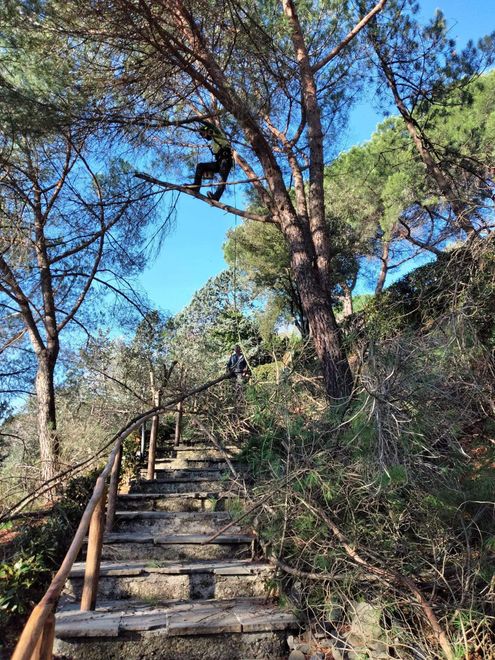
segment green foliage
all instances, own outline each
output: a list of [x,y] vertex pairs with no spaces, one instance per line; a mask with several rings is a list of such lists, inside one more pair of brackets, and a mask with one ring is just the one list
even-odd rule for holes
[[[482,240],[476,244],[458,248],[446,253],[439,261],[420,267],[389,287],[379,298],[372,299],[364,308],[363,312],[369,336],[379,339],[390,337],[406,331],[413,332],[430,328],[435,324],[442,323],[452,314],[461,314],[469,319],[479,338],[488,348],[493,346],[495,320],[493,314],[495,299],[495,253],[492,240]],[[452,281],[456,283],[455,297],[451,292]]]
[[187,377],[191,383],[199,384],[217,375],[219,370],[223,370],[235,344],[240,344],[245,356],[254,363],[264,360],[264,349],[249,295],[240,284],[232,271],[225,271],[210,279],[195,295],[190,304],[170,321],[168,326],[171,350],[171,355],[187,368]]
[[[33,588],[38,582],[49,570],[43,564],[39,557],[30,555],[23,555],[13,562],[4,562],[0,563],[0,610],[3,616],[23,615],[31,606],[31,598]],[[5,623],[0,621],[2,628]]]
[[[493,243],[487,238],[448,252],[444,259],[419,269],[366,304],[360,314],[356,342],[367,347],[366,358],[359,364],[356,394],[343,414],[328,410],[311,378],[309,355],[293,353],[290,368],[277,371],[275,364],[257,367],[246,400],[250,430],[240,460],[248,466],[258,499],[270,494],[269,504],[256,516],[261,540],[268,553],[275,551],[283,562],[300,572],[297,576],[280,571],[282,591],[302,614],[324,627],[349,624],[349,602],[365,601],[383,609],[383,627],[397,649],[414,644],[428,658],[435,653],[423,619],[409,604],[415,599],[394,584],[381,583],[351,560],[340,539],[324,521],[323,513],[331,519],[353,549],[373,565],[393,570],[413,580],[444,614],[443,623],[455,645],[481,643],[491,650],[490,632],[492,611],[487,595],[493,580],[493,450],[490,443],[494,428],[486,416],[493,395],[492,346],[494,295]],[[472,605],[471,614],[456,623],[451,617],[462,610],[467,598]],[[461,577],[469,565],[470,585]]]
[[81,515],[92,491],[97,476],[96,471],[87,475],[74,478],[68,483],[63,496],[54,506],[44,523],[34,522],[23,526],[15,536],[9,558],[0,563],[0,636],[7,640],[7,634],[20,616],[24,615],[40,597],[50,582],[52,571],[57,569],[70,544]]

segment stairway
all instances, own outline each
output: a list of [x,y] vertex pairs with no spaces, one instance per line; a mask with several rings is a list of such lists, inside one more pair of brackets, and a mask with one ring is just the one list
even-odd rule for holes
[[[246,660],[287,658],[286,638],[290,631],[297,629],[296,618],[290,613],[282,610],[267,597],[267,583],[273,575],[271,564],[255,560],[255,539],[250,529],[232,526],[208,545],[203,542],[233,519],[225,508],[227,501],[240,497],[229,480],[224,454],[197,441],[168,450],[166,456],[157,460],[154,480],[136,480],[128,494],[120,494],[113,532],[104,536],[97,605],[94,612],[80,612],[79,606],[84,574],[84,562],[74,564],[57,611],[55,653],[56,658],[77,658],[105,660],[109,658],[177,660]],[[236,448],[226,448],[234,461]]]

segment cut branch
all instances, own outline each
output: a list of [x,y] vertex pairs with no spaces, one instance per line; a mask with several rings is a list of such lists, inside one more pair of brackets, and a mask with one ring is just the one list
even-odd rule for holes
[[146,174],[139,173],[135,173],[134,176],[143,180],[170,190],[176,190],[194,197],[207,203],[211,206],[217,207],[225,211],[241,217],[260,222],[273,222],[269,216],[263,216],[247,212],[211,199],[206,196],[194,191],[190,186],[179,185],[159,180]]

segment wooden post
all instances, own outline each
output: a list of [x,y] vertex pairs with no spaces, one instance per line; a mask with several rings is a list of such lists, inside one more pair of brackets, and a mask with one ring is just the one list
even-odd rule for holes
[[105,531],[107,533],[111,532],[113,527],[116,508],[117,496],[123,449],[121,444],[113,464],[111,474],[109,490],[106,520]]
[[87,548],[86,564],[84,582],[81,603],[81,611],[90,611],[95,609],[99,577],[99,573],[103,538],[105,509],[107,489],[105,486],[101,497],[93,513],[89,529]]
[[[156,450],[159,420],[159,416],[155,415],[152,419],[150,434],[148,459],[147,476],[147,480],[153,480],[155,477],[155,472]],[[153,398],[155,407],[160,406],[160,394],[159,390],[154,390]]]
[[53,646],[55,634],[55,617],[52,611],[47,617],[41,634],[36,645],[36,647],[31,657],[31,660],[52,660],[53,654]]
[[155,471],[156,451],[159,416],[155,415],[152,419],[149,444],[148,456],[147,479],[152,481],[155,477]]
[[140,457],[142,461],[144,459],[146,442],[146,422],[142,422],[144,423],[141,426],[141,438],[140,453]]
[[175,431],[174,444],[176,446],[180,444],[182,424],[183,408],[183,403],[181,400],[177,405],[177,411]]

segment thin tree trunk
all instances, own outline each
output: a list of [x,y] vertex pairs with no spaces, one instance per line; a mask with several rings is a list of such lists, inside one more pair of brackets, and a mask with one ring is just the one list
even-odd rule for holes
[[37,411],[37,424],[40,452],[42,481],[46,481],[51,478],[57,473],[60,449],[57,435],[54,379],[54,371],[55,359],[44,351],[38,355],[38,367],[36,377]]
[[395,104],[401,115],[415,147],[429,175],[436,183],[440,192],[451,207],[457,218],[458,224],[469,236],[476,231],[474,226],[466,215],[466,206],[458,197],[454,188],[434,158],[432,146],[420,126],[407,107],[399,92],[395,75],[391,67],[381,52],[379,44],[373,38],[372,43],[393,96]]
[[349,286],[344,284],[342,287],[344,294],[342,299],[343,305],[343,318],[347,318],[353,314],[353,309],[352,290]]
[[383,290],[389,266],[389,262],[390,240],[383,241],[381,260],[382,264],[377,282],[375,289],[375,295],[380,295]]

